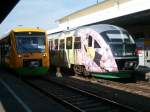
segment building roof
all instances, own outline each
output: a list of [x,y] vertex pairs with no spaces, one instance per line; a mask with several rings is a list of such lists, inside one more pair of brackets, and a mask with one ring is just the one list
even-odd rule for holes
[[122,4],[131,0],[106,0],[104,1],[99,3],[86,8],[80,10],[70,14],[64,17],[57,20],[59,23],[60,24],[65,22],[68,21],[78,18],[84,16],[97,12],[101,10],[102,10],[112,7],[116,4]]
[[18,2],[20,0],[3,0],[2,2],[1,0],[0,7],[0,24],[2,22],[9,13],[14,7]]

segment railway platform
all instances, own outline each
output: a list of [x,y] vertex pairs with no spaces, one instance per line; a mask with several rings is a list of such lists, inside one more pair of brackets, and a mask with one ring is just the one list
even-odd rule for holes
[[150,68],[145,66],[138,66],[136,70],[137,77],[135,78],[142,79],[146,80],[150,82]]
[[19,79],[1,70],[0,71],[0,112],[43,112],[71,112],[61,105],[57,103],[52,99],[45,96],[39,92],[30,87],[24,83]]

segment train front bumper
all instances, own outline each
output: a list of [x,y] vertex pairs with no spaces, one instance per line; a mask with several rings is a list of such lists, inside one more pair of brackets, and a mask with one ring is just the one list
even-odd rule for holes
[[28,67],[21,67],[23,68],[18,68],[14,70],[20,75],[23,76],[38,76],[43,75],[47,73],[49,69],[48,67],[38,67],[34,68]]
[[126,70],[124,71],[113,72],[101,73],[92,73],[90,74],[94,77],[104,78],[111,79],[126,78],[131,78],[132,76],[133,71],[131,70]]

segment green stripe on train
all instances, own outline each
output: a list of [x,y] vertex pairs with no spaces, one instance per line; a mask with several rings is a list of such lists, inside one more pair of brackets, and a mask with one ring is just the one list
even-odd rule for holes
[[46,74],[48,72],[48,68],[46,67],[41,67],[33,68],[25,67],[21,67],[23,68],[19,68],[15,69],[18,74],[21,75],[25,75],[29,76],[27,75],[33,76],[37,76]]
[[3,68],[7,68],[10,67],[6,64],[0,64],[0,67]]
[[113,78],[111,79],[116,78],[131,78],[132,74],[133,71],[118,71],[120,72],[116,72],[102,73],[92,73],[91,75],[95,77],[106,78]]

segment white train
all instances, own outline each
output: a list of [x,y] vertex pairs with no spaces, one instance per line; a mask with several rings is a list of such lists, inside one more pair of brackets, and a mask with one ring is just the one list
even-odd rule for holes
[[135,50],[136,50],[135,44],[133,38],[128,33],[126,30],[117,26],[105,24],[97,24],[95,25],[91,25],[80,27],[70,30],[66,31],[52,32],[48,34],[49,41],[50,55],[50,62],[52,66],[67,68],[74,70],[75,74],[82,74],[86,76],[89,75],[106,78],[127,78],[131,77],[131,73],[137,65],[138,63],[138,58],[137,58]]

